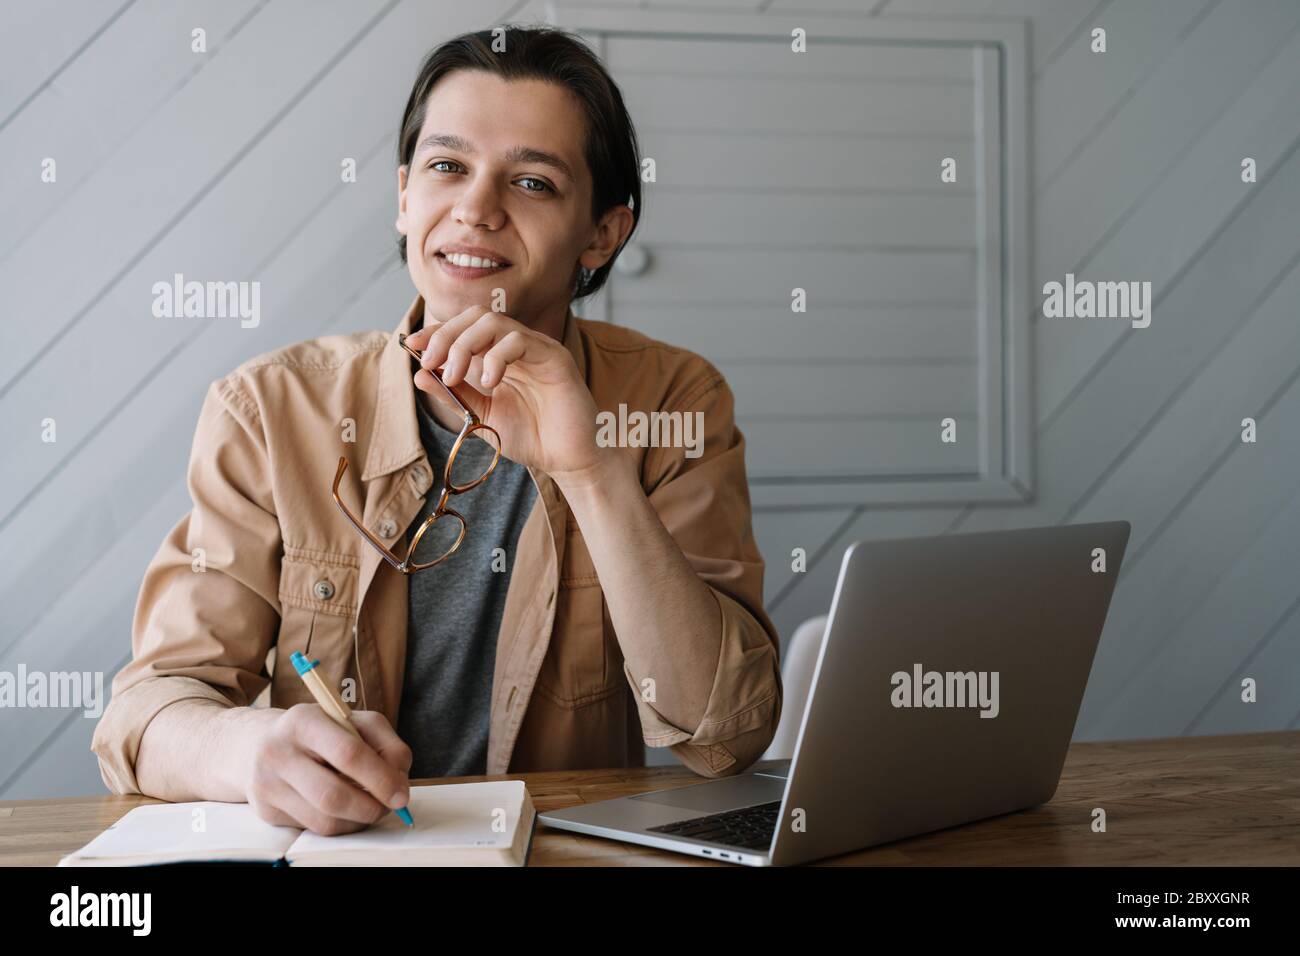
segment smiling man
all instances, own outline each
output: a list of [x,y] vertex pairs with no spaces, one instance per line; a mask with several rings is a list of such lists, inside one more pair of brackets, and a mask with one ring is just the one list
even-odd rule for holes
[[[416,298],[393,331],[319,338],[256,357],[210,387],[198,422],[188,477],[194,507],[169,534],[146,571],[133,626],[133,659],[118,675],[92,745],[109,788],[175,800],[249,801],[267,821],[334,833],[360,829],[407,801],[409,778],[642,765],[645,746],[666,747],[701,776],[738,774],[767,749],[782,711],[777,636],[761,605],[763,564],[752,534],[742,435],[734,426],[732,393],[717,369],[700,357],[626,329],[576,318],[571,304],[599,290],[641,215],[636,137],[617,88],[597,59],[573,36],[551,29],[510,28],[461,36],[434,50],[421,67],[399,130],[396,228]],[[447,391],[500,437],[500,459],[486,482],[453,497],[442,495],[444,472],[466,418]],[[619,409],[701,422],[692,447],[598,440],[598,421]],[[465,519],[461,544],[434,568],[400,573],[416,532],[442,505]],[[351,705],[362,740],[351,737],[316,704],[288,661],[295,650],[305,652]],[[454,467],[481,474],[495,457],[478,432],[463,439]],[[431,532],[419,545],[438,555],[451,544]],[[337,503],[329,484],[342,457]],[[362,534],[336,504],[356,515]]]

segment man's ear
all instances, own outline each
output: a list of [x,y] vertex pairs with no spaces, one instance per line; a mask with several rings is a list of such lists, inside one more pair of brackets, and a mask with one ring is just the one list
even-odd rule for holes
[[597,227],[596,233],[590,245],[580,255],[578,263],[593,271],[603,266],[611,257],[631,231],[635,220],[629,206],[620,204],[610,208],[604,215]]
[[400,165],[398,169],[398,213],[395,225],[398,232],[403,235],[407,235],[406,220],[406,191],[408,183],[408,165]]

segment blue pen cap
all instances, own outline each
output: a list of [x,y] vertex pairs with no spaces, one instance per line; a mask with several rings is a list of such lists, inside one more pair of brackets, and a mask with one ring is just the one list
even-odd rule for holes
[[309,661],[300,651],[294,651],[291,655],[291,662],[300,676],[315,668],[319,663],[318,659]]

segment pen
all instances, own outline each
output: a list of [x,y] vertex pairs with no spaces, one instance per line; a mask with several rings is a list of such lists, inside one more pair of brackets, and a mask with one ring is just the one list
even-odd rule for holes
[[[319,663],[318,659],[309,661],[300,651],[294,651],[291,656],[291,660],[296,670],[317,702],[333,720],[358,739],[363,739],[352,722],[350,710],[334,690],[314,670]],[[407,807],[393,810],[406,826],[414,826],[413,819]]]

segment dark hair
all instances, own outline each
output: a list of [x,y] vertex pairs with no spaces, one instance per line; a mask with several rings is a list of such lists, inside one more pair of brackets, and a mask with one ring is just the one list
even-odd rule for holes
[[[576,96],[586,117],[584,156],[593,180],[591,215],[594,223],[613,205],[630,204],[634,223],[627,239],[634,233],[641,214],[640,157],[634,128],[618,88],[595,53],[578,36],[553,27],[505,25],[502,29],[506,50],[497,53],[492,49],[493,29],[463,34],[438,46],[423,61],[404,112],[398,142],[398,165],[411,164],[418,135],[424,123],[427,99],[437,82],[451,71],[459,69],[487,71],[508,80],[538,79],[562,85]],[[593,271],[581,266],[571,298],[576,300],[596,293],[604,284],[623,245],[619,246],[607,263]],[[402,262],[407,262],[406,236],[398,241]]]

